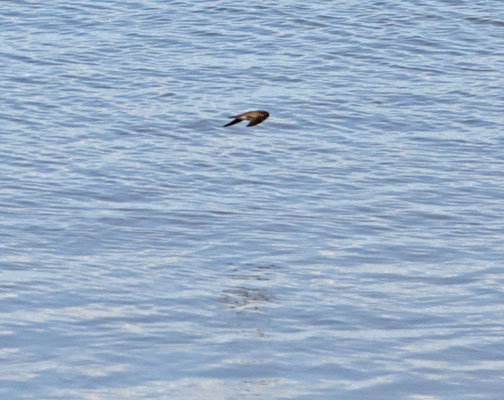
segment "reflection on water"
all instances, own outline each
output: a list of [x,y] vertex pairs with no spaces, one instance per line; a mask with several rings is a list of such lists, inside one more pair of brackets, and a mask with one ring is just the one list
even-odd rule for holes
[[254,266],[251,264],[247,263],[240,267],[229,264],[228,267],[230,281],[238,281],[237,286],[231,289],[224,290],[221,298],[223,302],[233,310],[238,313],[249,311],[263,311],[267,304],[272,302],[272,296],[268,289],[251,287],[247,285],[256,281],[270,281],[271,272],[278,268],[273,264],[265,266]]

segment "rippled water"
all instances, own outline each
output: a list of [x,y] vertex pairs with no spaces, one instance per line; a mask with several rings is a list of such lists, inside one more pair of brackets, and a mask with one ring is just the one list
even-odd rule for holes
[[[501,1],[355,1],[238,3],[229,1],[77,1],[67,2],[3,1],[0,10],[1,157],[0,192],[0,394],[2,399],[390,399],[428,400],[501,399],[504,388],[503,262],[504,234],[503,108],[504,102],[504,7]],[[272,116],[261,125],[247,129],[244,123],[223,129],[228,116],[254,109],[268,110]]]

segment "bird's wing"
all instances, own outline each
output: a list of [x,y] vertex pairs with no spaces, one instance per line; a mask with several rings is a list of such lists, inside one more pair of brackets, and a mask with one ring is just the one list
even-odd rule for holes
[[[237,118],[227,124],[222,127],[225,127],[230,126],[238,123],[242,121],[242,119]],[[233,118],[235,117],[231,117],[229,118]]]
[[250,120],[250,122],[247,126],[247,127],[251,127],[256,125],[264,121],[267,117],[264,115],[258,115]]

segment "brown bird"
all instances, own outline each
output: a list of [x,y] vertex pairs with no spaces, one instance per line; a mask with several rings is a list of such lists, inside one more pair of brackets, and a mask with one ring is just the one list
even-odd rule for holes
[[269,113],[265,111],[259,111],[252,111],[243,113],[239,115],[228,117],[230,118],[234,118],[234,120],[223,126],[225,127],[233,125],[245,120],[250,121],[247,127],[255,126],[265,120],[269,117]]

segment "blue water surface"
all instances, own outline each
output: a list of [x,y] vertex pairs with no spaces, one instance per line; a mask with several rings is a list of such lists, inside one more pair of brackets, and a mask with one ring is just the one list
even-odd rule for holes
[[[0,7],[0,163],[0,397],[5,400],[190,399],[500,400],[504,391],[504,4],[500,1],[265,1],[251,4],[229,1],[100,1],[78,0],[66,2],[3,1]],[[222,129],[229,116],[256,109],[270,111],[270,119],[250,129],[243,123]]]

